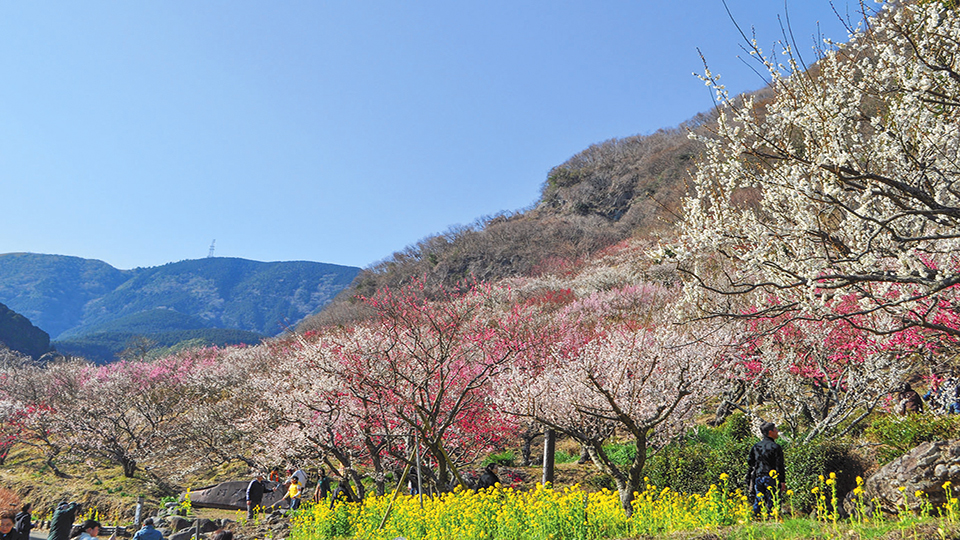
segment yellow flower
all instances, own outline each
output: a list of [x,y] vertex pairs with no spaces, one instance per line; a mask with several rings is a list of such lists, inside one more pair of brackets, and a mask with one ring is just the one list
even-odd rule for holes
[[948,480],[942,485],[943,489],[948,489],[952,484],[952,482]]
[[920,498],[924,495],[924,492],[921,490],[917,490],[915,493],[915,497]]
[[836,474],[834,472],[830,472],[829,475],[829,476],[831,479],[835,479],[836,478]]
[[835,484],[835,479],[831,478],[826,480],[826,484],[831,486]]
[[724,473],[721,473],[720,477],[719,477],[721,481],[725,481],[729,478],[728,474]]
[[787,496],[792,496],[794,494],[793,490],[789,489],[788,488],[787,493],[786,491]]
[[815,494],[819,493],[819,488],[816,486],[811,489],[811,493]]
[[901,492],[905,492],[906,488],[907,487],[901,486],[897,489]]

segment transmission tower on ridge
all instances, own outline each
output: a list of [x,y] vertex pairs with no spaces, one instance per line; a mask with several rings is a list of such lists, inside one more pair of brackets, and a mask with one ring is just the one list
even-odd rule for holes
[[211,244],[209,250],[207,258],[212,258],[214,257],[215,245],[215,239],[214,239]]

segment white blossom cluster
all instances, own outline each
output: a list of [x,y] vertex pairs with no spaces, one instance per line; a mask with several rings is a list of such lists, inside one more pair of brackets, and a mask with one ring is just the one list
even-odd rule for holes
[[691,279],[688,294],[696,303],[706,306],[720,294],[754,293],[762,306],[775,298],[780,313],[824,314],[839,293],[857,295],[860,313],[881,310],[899,315],[898,325],[943,329],[933,320],[938,300],[953,301],[960,273],[960,13],[937,2],[904,1],[888,3],[848,44],[836,46],[807,70],[789,47],[784,47],[785,64],[757,55],[770,76],[774,97],[768,100],[732,98],[709,70],[703,78],[716,91],[721,108],[715,137],[701,137],[707,149],[695,177],[696,193],[685,201],[681,244],[672,250]]

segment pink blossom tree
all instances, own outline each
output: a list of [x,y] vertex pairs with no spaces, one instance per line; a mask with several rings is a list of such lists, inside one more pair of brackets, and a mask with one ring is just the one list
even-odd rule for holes
[[383,290],[365,301],[376,314],[374,319],[331,337],[330,348],[339,356],[338,375],[342,383],[365,408],[382,412],[383,418],[376,429],[410,433],[411,429],[437,465],[435,480],[440,487],[449,486],[451,474],[460,485],[466,484],[458,472],[458,464],[469,463],[482,452],[497,445],[513,426],[492,407],[491,380],[525,345],[521,335],[513,330],[519,327],[516,312],[501,309],[496,297],[502,292],[486,286],[473,287],[461,295],[443,293],[433,300],[426,300],[419,283],[398,291]]
[[[897,333],[884,335],[863,329],[884,327],[883,314],[872,313],[838,317],[833,321],[805,320],[784,316],[751,320],[747,324],[749,337],[741,349],[740,377],[746,382],[760,388],[766,400],[776,405],[780,418],[790,426],[792,432],[809,442],[818,437],[843,436],[862,422],[904,378],[908,371],[910,358],[924,350],[904,341],[904,336]],[[857,309],[855,297],[846,301],[837,301],[832,307],[839,312]]]

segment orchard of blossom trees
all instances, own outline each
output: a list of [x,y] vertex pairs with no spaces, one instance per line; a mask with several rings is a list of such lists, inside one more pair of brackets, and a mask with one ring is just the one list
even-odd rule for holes
[[[719,94],[720,119],[696,174],[696,193],[686,201],[683,226],[676,241],[630,240],[555,273],[491,283],[470,283],[438,295],[415,283],[360,299],[370,316],[364,320],[287,335],[257,346],[183,351],[156,360],[124,361],[99,367],[75,359],[39,366],[8,355],[0,368],[0,452],[18,444],[32,446],[51,469],[112,464],[129,476],[143,475],[167,487],[198,470],[236,461],[258,468],[286,459],[327,465],[346,472],[361,498],[367,488],[386,493],[389,475],[420,459],[423,480],[442,490],[469,483],[462,471],[492,450],[518,445],[521,431],[552,429],[581,443],[596,466],[615,481],[628,514],[649,454],[693,423],[731,406],[779,424],[797,441],[843,436],[875,410],[921,359],[955,352],[960,333],[960,183],[960,15],[940,2],[892,2],[848,43],[827,52],[808,70],[788,47],[785,67],[755,51],[772,78],[774,97],[764,102],[732,99],[709,71],[704,78]],[[627,465],[608,456],[605,444],[615,440],[636,446],[636,455]]]

